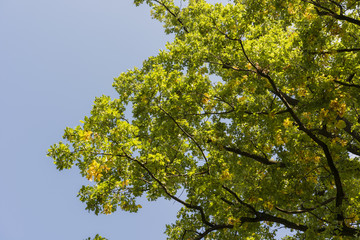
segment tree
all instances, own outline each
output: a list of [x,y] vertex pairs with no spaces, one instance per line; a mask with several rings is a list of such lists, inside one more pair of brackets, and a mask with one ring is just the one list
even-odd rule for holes
[[[115,100],[107,96],[96,98],[90,117],[85,117],[82,127],[66,128],[64,138],[67,142],[53,145],[47,154],[54,159],[58,170],[71,168],[75,163],[83,177],[94,181],[94,185],[82,187],[79,192],[80,200],[87,204],[87,209],[98,213],[109,214],[119,209],[136,213],[140,207],[135,199],[145,194],[150,201],[162,197],[182,204],[177,221],[166,228],[169,239],[275,239],[276,226],[294,230],[296,235],[287,239],[351,239],[360,234],[360,97],[360,19],[360,2],[353,0],[286,0],[282,1],[260,0],[234,0],[227,4],[209,4],[202,0],[188,0],[177,6],[173,0],[134,0],[135,4],[147,3],[152,9],[152,16],[164,24],[165,32],[176,37],[157,56],[148,58],[142,66],[121,74],[112,84],[120,96]],[[131,117],[124,111],[132,107]]]

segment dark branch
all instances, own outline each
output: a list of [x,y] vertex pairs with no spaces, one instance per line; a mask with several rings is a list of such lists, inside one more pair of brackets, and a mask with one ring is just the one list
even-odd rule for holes
[[354,84],[352,84],[336,80],[333,81],[339,84],[344,86],[351,87],[360,88],[360,85]]
[[[244,113],[251,115],[256,114],[261,115],[265,114],[263,115],[267,115],[271,113],[271,112],[266,111],[256,112],[244,111]],[[273,113],[273,114],[277,115],[285,113],[289,112],[288,111],[286,108],[285,110],[283,110]]]
[[[336,135],[326,130],[326,126],[325,126],[321,129],[314,129],[311,131],[315,131],[319,134],[327,138],[331,138],[332,139],[336,137]],[[347,150],[352,153],[356,155],[360,156],[360,148],[352,144],[347,144]],[[355,133],[351,131],[351,125],[349,124],[350,126],[347,125],[345,131],[349,131],[351,133],[348,133],[356,139],[354,136],[359,137],[359,134]]]
[[270,159],[257,155],[243,151],[239,149],[230,147],[223,146],[224,149],[230,152],[238,154],[252,159],[263,164],[268,165],[280,164],[281,167],[283,167],[286,165],[280,162],[274,161]]
[[206,163],[208,162],[207,158],[203,150],[200,145],[188,132],[184,130],[174,118],[160,106],[158,106],[162,112],[163,111],[176,125],[188,138],[192,140],[200,151]]
[[287,102],[292,106],[296,106],[299,102],[300,101],[296,99],[289,96],[285,93],[280,90],[278,90],[278,92],[271,91],[273,92],[273,93],[279,97],[281,96],[277,94],[281,94],[282,98],[283,96]]
[[232,206],[236,205],[234,203],[230,201],[225,198],[221,197],[220,199],[226,203],[231,206]]
[[195,113],[187,113],[183,115],[187,116],[192,116],[207,115],[219,115],[228,114],[234,112],[233,108],[232,110],[227,111],[223,112],[211,112]]
[[317,7],[317,8],[314,9],[316,10],[318,15],[321,16],[330,16],[336,19],[346,21],[357,25],[360,26],[360,21],[356,19],[343,15],[342,13],[338,14],[330,9],[325,7],[317,2],[312,0],[310,1],[304,1],[310,3]]
[[299,214],[308,212],[312,211],[329,203],[333,201],[334,199],[335,201],[335,198],[331,198],[327,200],[314,207],[310,208],[306,208],[302,207],[298,210],[288,210],[282,209],[276,206],[274,207],[278,210],[284,213],[291,214]]
[[162,6],[175,18],[176,18],[177,21],[181,24],[183,28],[186,33],[189,33],[188,29],[186,27],[182,21],[174,12],[170,10],[168,6],[167,6],[163,3],[157,0],[153,0]]
[[232,195],[237,201],[238,202],[243,206],[244,206],[250,210],[253,214],[258,215],[258,213],[254,207],[249,204],[248,204],[241,200],[237,194],[229,188],[223,185],[222,186],[223,190],[224,189]]
[[344,129],[345,131],[360,143],[360,134],[357,132],[353,130],[352,131],[352,126],[353,126],[351,122],[345,118],[339,118],[341,119],[346,123],[346,127]]
[[337,49],[331,50],[321,51],[315,52],[313,51],[308,53],[313,54],[319,54],[323,55],[328,54],[338,53],[349,52],[356,52],[360,51],[360,48],[351,48],[347,49]]
[[231,229],[235,226],[229,224],[225,224],[223,225],[218,225],[211,227],[207,229],[202,233],[200,234],[195,238],[193,239],[197,240],[200,240],[210,233],[211,232],[218,230],[225,229]]
[[360,148],[357,147],[353,145],[348,145],[347,148],[347,150],[353,154],[354,154],[358,156],[360,156]]
[[[327,160],[328,165],[334,178],[337,193],[336,194],[336,207],[340,207],[342,205],[345,195],[342,184],[339,172],[335,164],[332,156],[328,147],[326,143],[313,134],[311,130],[307,129],[295,112],[292,108],[291,105],[283,94],[279,90],[276,85],[274,80],[270,77],[268,73],[262,71],[262,69],[257,67],[250,59],[246,53],[245,49],[241,40],[239,40],[243,53],[245,57],[252,66],[256,69],[258,74],[262,77],[268,80],[272,87],[274,92],[280,99],[288,110],[290,115],[297,124],[300,131],[302,131],[321,147],[324,153]],[[337,215],[338,220],[343,220],[342,213]]]
[[129,159],[135,162],[140,166],[150,175],[152,179],[158,183],[164,191],[167,196],[168,196],[177,202],[183,205],[188,208],[192,209],[197,210],[200,212],[202,222],[206,225],[212,227],[216,226],[207,220],[206,216],[202,207],[196,205],[190,204],[180,199],[174,195],[170,193],[165,185],[146,167],[146,165],[135,158],[133,158],[126,153],[124,151],[124,155]]

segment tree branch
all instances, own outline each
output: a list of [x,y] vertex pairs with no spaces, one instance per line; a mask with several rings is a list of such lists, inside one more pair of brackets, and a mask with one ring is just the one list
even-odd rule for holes
[[312,211],[329,203],[336,199],[337,198],[333,198],[335,197],[328,199],[316,206],[311,208],[307,208],[301,207],[301,209],[297,210],[288,210],[282,209],[276,206],[274,207],[278,210],[284,213],[289,214],[300,214]]
[[[335,139],[336,135],[327,131],[325,126],[321,129],[313,129],[310,131],[315,131],[319,134],[327,138]],[[351,144],[347,144],[347,150],[352,153],[356,155],[360,156],[360,148],[359,148],[356,146]],[[349,125],[350,126],[346,125],[345,129],[347,130],[343,129],[347,132],[357,140],[360,142],[356,137],[360,137],[359,134],[351,131],[351,124]],[[345,120],[343,121],[347,124]]]
[[224,149],[230,152],[238,154],[252,159],[263,164],[268,165],[280,164],[280,167],[285,167],[285,164],[280,162],[274,161],[270,159],[257,155],[243,151],[239,149],[225,146],[223,146]]
[[200,234],[195,238],[193,239],[197,240],[200,240],[210,233],[210,232],[223,229],[228,228],[226,229],[231,229],[235,226],[229,224],[226,224],[222,225],[218,225],[211,227],[207,229],[202,233]]
[[126,153],[124,151],[124,155],[129,159],[135,162],[141,167],[150,175],[152,179],[158,183],[164,191],[167,196],[168,196],[177,202],[183,205],[188,208],[198,210],[200,213],[202,221],[205,225],[212,227],[216,226],[215,225],[209,222],[206,217],[204,211],[202,207],[196,205],[190,204],[182,200],[170,193],[165,185],[146,167],[146,165],[135,158],[134,158],[130,156]]
[[354,154],[358,156],[360,156],[360,148],[357,147],[353,145],[348,145],[347,148],[347,150],[353,154]]
[[278,217],[262,212],[257,211],[254,207],[246,203],[239,198],[235,192],[225,186],[222,186],[223,188],[236,198],[237,201],[242,205],[246,207],[256,216],[255,218],[247,217],[241,217],[240,220],[242,223],[249,222],[259,222],[266,221],[278,223],[283,225],[288,228],[303,231],[307,231],[308,227],[304,225],[294,223],[283,218]]
[[250,210],[252,214],[258,215],[258,213],[254,207],[249,204],[248,204],[241,200],[237,194],[229,188],[223,185],[222,186],[223,190],[224,189],[232,195],[239,203],[240,204],[244,206]]
[[[245,57],[248,61],[256,70],[259,75],[264,78],[268,80],[272,87],[274,92],[280,99],[288,110],[290,114],[293,119],[297,124],[300,131],[302,131],[321,147],[324,153],[327,160],[327,163],[334,178],[337,193],[336,194],[336,207],[340,207],[342,205],[345,195],[342,184],[339,172],[336,167],[328,146],[308,129],[305,126],[297,115],[292,108],[291,105],[279,90],[276,85],[274,80],[270,77],[268,73],[263,71],[263,70],[255,65],[250,59],[246,53],[245,49],[241,40],[239,40],[243,53]],[[343,220],[343,215],[339,213],[338,216],[338,220]]]
[[[325,7],[317,2],[313,1],[314,0],[308,1],[305,0],[304,2],[307,2],[319,8],[315,8],[316,11],[319,16],[330,16],[334,18],[339,20],[343,20],[357,25],[360,26],[360,21],[356,19],[343,15],[342,13],[338,14],[328,8]],[[318,10],[321,9],[322,11]]]
[[333,81],[339,84],[344,86],[351,87],[360,88],[360,85],[355,84],[351,84],[344,82],[336,80]]
[[152,0],[154,1],[158,3],[158,4],[162,6],[175,18],[176,18],[177,21],[181,24],[183,28],[186,33],[189,33],[188,29],[186,27],[182,21],[174,12],[170,10],[168,6],[165,5],[165,4],[158,0]]
[[353,126],[350,121],[345,118],[338,118],[342,120],[346,123],[345,129],[344,127],[344,131],[348,133],[350,135],[360,143],[360,134],[357,132],[352,130],[352,126]]
[[207,158],[203,150],[200,145],[189,133],[185,131],[173,117],[160,106],[158,106],[162,112],[163,111],[176,125],[188,138],[192,140],[200,151],[206,163],[208,162]]
[[328,54],[338,53],[349,52],[359,52],[360,50],[360,48],[351,48],[347,49],[338,49],[330,50],[315,52],[308,52],[311,54],[319,54],[323,55]]

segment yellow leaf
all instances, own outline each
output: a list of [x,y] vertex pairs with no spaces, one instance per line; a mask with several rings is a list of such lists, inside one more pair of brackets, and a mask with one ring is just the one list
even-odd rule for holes
[[98,182],[101,178],[103,176],[101,172],[102,172],[102,167],[100,167],[100,163],[94,160],[89,166],[88,171],[87,169],[87,174],[86,178],[90,181],[94,180],[93,179]]
[[92,131],[83,131],[85,132],[80,132],[79,135],[81,140],[86,141],[90,140],[91,138]]
[[103,213],[107,215],[111,214],[112,212],[112,205],[110,203],[106,203],[103,207]]
[[230,180],[232,179],[232,174],[229,173],[229,169],[225,169],[222,173],[220,177],[220,179],[221,181]]
[[272,210],[274,206],[274,204],[272,202],[268,201],[264,203],[264,207],[270,210]]
[[293,123],[290,119],[291,118],[286,118],[283,123],[284,127],[288,128],[288,127],[292,126],[292,122]]
[[338,120],[340,121],[337,121],[336,125],[335,125],[338,129],[342,129],[346,127],[346,123],[342,120]]
[[202,102],[203,104],[207,104],[208,103],[210,99],[210,95],[206,93],[202,94],[205,96],[202,98]]
[[319,156],[315,156],[314,159],[315,164],[316,163],[320,163],[321,157]]
[[340,103],[338,99],[338,98],[335,99],[330,102],[330,108],[331,108],[337,111],[338,115],[341,117],[343,117],[346,111],[346,104],[344,103]]
[[127,180],[123,180],[125,181],[121,182],[122,187],[124,188],[128,185],[129,181]]
[[147,98],[144,94],[141,99],[141,102],[146,103],[148,102]]
[[248,98],[245,96],[241,96],[243,97],[239,97],[238,100],[237,98],[238,102],[242,102],[246,100]]
[[297,92],[299,96],[303,97],[307,95],[307,90],[303,88],[299,88]]
[[311,113],[309,112],[305,112],[302,114],[304,117],[305,118],[308,120],[310,120]]
[[320,119],[323,120],[328,116],[328,114],[329,110],[325,110],[323,107],[320,111]]
[[237,225],[241,224],[241,220],[240,219],[236,219],[232,217],[229,217],[228,219],[228,223],[232,225]]

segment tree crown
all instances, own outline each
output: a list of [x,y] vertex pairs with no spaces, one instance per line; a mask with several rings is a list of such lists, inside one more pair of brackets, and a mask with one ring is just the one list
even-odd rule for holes
[[[99,213],[109,214],[119,209],[136,213],[141,206],[136,203],[136,198],[145,194],[150,201],[162,197],[174,200],[183,205],[176,222],[166,226],[169,239],[275,239],[276,226],[289,228],[297,232],[293,238],[344,239],[359,235],[360,137],[360,87],[359,2],[350,0],[319,1],[315,0],[276,1],[264,0],[235,0],[225,4],[210,4],[202,0],[180,1],[184,4],[178,7],[173,0],[134,0],[137,5],[147,3],[151,8],[153,17],[164,23],[165,32],[174,35],[174,41],[156,56],[148,58],[141,67],[122,73],[112,84],[120,96],[115,99],[105,96],[96,98],[91,114],[77,128],[66,128],[64,138],[68,142],[52,145],[48,152],[59,170],[71,168],[75,163],[83,177],[94,181],[93,185],[83,186],[79,193],[80,200],[86,203],[86,209]],[[132,107],[132,114],[125,112]]]

